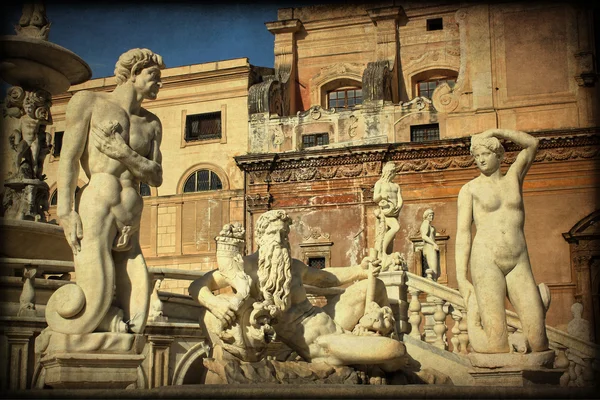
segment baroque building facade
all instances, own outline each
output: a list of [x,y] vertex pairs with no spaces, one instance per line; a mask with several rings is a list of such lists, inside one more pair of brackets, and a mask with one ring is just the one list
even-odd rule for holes
[[[340,266],[358,262],[375,243],[373,188],[386,161],[395,161],[404,204],[399,218],[400,226],[393,249],[404,254],[410,271],[423,275],[419,228],[424,210],[431,208],[436,212],[436,226],[441,232],[441,275],[439,281],[456,288],[454,253],[457,195],[461,187],[479,174],[469,153],[470,135],[492,128],[516,129],[531,133],[541,141],[538,154],[525,182],[524,198],[527,215],[525,229],[534,276],[549,285],[553,304],[547,315],[548,325],[565,326],[571,319],[571,304],[583,302],[585,320],[599,321],[597,253],[588,248],[583,259],[572,246],[577,241],[568,233],[581,227],[593,236],[598,189],[598,127],[600,122],[597,77],[594,63],[598,31],[591,9],[580,4],[524,2],[463,4],[449,2],[360,4],[279,9],[278,20],[265,24],[275,37],[275,75],[250,88],[249,154],[235,158],[246,174],[246,230],[251,233],[253,222],[265,209],[285,208],[297,222],[292,234],[295,256],[317,266]],[[519,149],[509,143],[503,165],[504,171],[513,162]]]
[[[523,187],[526,215],[525,229],[535,281],[548,283],[552,298],[546,324],[567,332],[573,302],[583,303],[583,318],[592,322],[593,341],[599,342],[600,330],[598,210],[600,123],[596,58],[600,41],[597,10],[575,3],[545,2],[470,3],[448,2],[387,2],[362,4],[326,5],[279,9],[278,20],[265,23],[274,36],[274,69],[253,66],[244,58],[171,68],[162,71],[163,86],[158,99],[143,105],[159,117],[163,126],[162,144],[164,183],[160,188],[139,187],[144,199],[141,233],[142,249],[155,282],[144,362],[138,388],[203,382],[202,358],[210,354],[207,337],[198,323],[199,306],[186,295],[191,280],[216,267],[214,238],[225,223],[244,222],[248,253],[257,247],[252,236],[256,219],[268,209],[285,209],[294,221],[290,235],[293,256],[316,268],[342,266],[359,263],[376,241],[373,190],[385,163],[394,161],[404,204],[399,217],[400,228],[392,246],[404,256],[409,273],[424,275],[419,228],[424,210],[434,209],[441,268],[438,284],[457,288],[454,260],[457,192],[478,174],[469,151],[471,135],[490,128],[519,129],[540,139],[540,148]],[[38,362],[33,353],[33,340],[45,326],[43,316],[45,300],[63,282],[38,273],[36,317],[21,320],[16,316],[21,290],[36,279],[13,276],[1,280],[12,305],[2,305],[2,350],[5,355],[0,382],[1,387],[26,388],[40,383]],[[77,90],[111,91],[115,85],[114,77],[91,80],[53,98],[51,135],[53,148],[44,168],[51,195],[48,220],[56,222],[56,182],[66,104]],[[454,329],[447,332],[446,349],[457,351],[460,318],[449,314],[445,318]],[[519,149],[508,142],[503,170],[513,162]],[[79,186],[87,184],[82,171]]]

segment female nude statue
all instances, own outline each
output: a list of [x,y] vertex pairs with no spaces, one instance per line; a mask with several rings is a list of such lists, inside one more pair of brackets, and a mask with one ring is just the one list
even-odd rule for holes
[[[471,151],[481,175],[463,186],[459,193],[456,242],[456,262],[458,286],[468,310],[468,330],[473,350],[483,353],[498,353],[509,352],[505,307],[505,299],[507,295],[520,318],[524,334],[532,351],[548,350],[548,341],[545,328],[545,305],[533,278],[524,232],[524,209],[522,191],[524,178],[534,160],[539,140],[524,132],[502,129],[492,129],[472,137]],[[523,148],[505,175],[500,172],[500,164],[505,151],[498,139],[509,139]],[[476,228],[475,238],[471,238],[471,226],[474,221]],[[472,284],[467,279],[467,268],[470,263]],[[544,290],[547,295],[547,287],[540,285]]]
[[435,241],[436,233],[436,229],[431,223],[434,218],[434,211],[431,209],[427,209],[423,215],[423,221],[420,229],[421,237],[423,240],[423,253],[429,269],[433,271],[433,277],[436,282],[440,274],[439,259],[438,255],[439,247]]

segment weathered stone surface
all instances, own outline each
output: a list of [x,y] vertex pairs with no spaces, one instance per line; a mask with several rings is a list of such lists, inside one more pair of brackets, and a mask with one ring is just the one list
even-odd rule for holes
[[541,352],[536,352],[527,354],[511,353],[486,354],[474,352],[469,353],[468,357],[474,367],[485,368],[519,367],[528,368],[541,368],[539,367],[551,368],[555,357],[553,349]]
[[138,377],[138,368],[145,357],[143,355],[129,354],[80,353],[57,353],[48,355],[42,358],[40,362],[44,369],[44,384],[56,389],[119,389],[134,388]]
[[206,358],[203,363],[209,371],[206,384],[273,384],[356,384],[360,382],[356,371],[349,367],[336,367],[323,363],[309,363],[301,361],[289,361],[283,362],[272,360],[263,360],[252,363],[242,362],[233,359],[227,360],[218,360]]
[[135,334],[104,332],[98,332],[80,335],[74,334],[65,334],[46,329],[36,338],[35,345],[35,352],[39,354],[72,353],[104,353],[141,354],[145,344],[146,340],[145,336]]

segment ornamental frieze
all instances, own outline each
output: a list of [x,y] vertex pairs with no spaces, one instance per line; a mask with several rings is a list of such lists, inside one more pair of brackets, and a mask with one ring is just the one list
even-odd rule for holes
[[[399,173],[409,173],[472,168],[475,162],[470,154],[470,138],[446,139],[442,142],[424,143],[402,143],[349,147],[299,152],[241,156],[236,157],[236,161],[241,170],[248,172],[250,184],[273,182],[278,183],[300,181],[310,181],[379,176],[383,162],[392,161],[396,163]],[[547,132],[534,134],[540,141],[535,163],[560,162],[572,160],[586,160],[600,158],[600,138],[595,127],[586,129]],[[513,164],[520,149],[511,143],[507,143],[503,164]]]

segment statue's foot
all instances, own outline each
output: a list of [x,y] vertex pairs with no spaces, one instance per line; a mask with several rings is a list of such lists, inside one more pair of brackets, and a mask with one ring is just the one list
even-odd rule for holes
[[386,385],[387,383],[386,373],[377,365],[359,365],[355,367],[359,381],[359,383],[363,384],[376,385]]
[[100,332],[127,333],[129,330],[129,326],[123,321],[124,311],[116,307],[110,307],[107,313],[96,330]]

